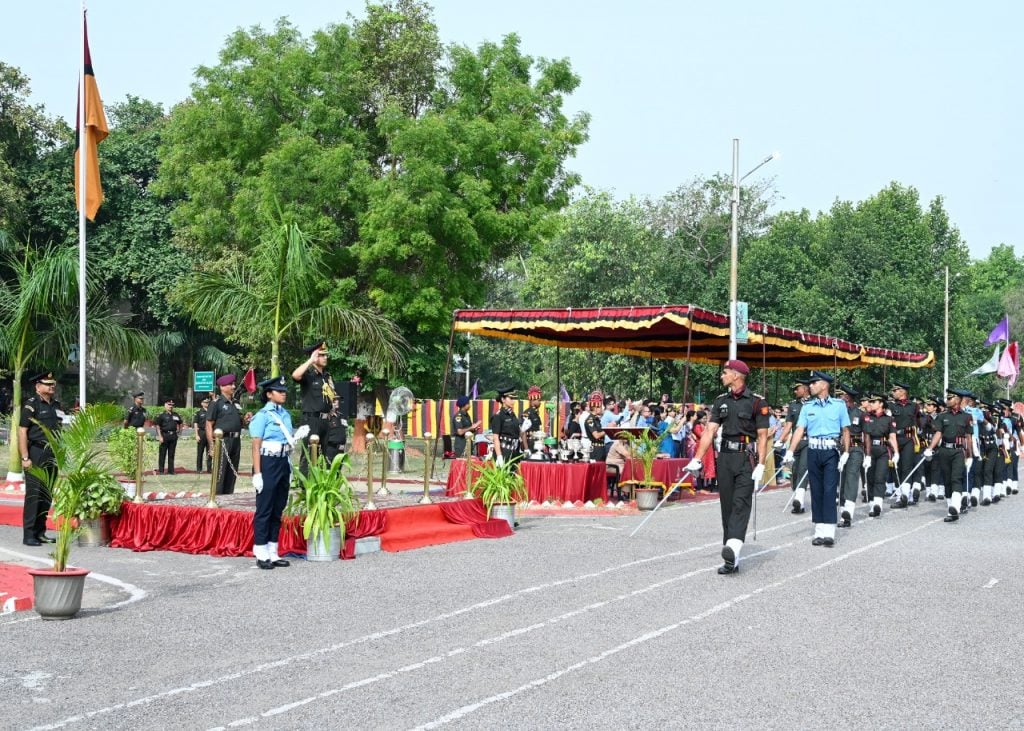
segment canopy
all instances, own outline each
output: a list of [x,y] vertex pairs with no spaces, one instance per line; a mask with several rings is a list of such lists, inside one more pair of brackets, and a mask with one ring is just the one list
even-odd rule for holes
[[[718,365],[728,358],[729,326],[727,315],[689,305],[651,306],[522,310],[457,310],[454,319],[454,331],[561,347],[593,350],[649,358],[687,360]],[[753,367],[794,370],[799,369],[861,368],[878,365],[917,368],[934,366],[934,352],[915,353],[863,345],[835,338],[750,320],[748,324],[748,343],[738,345],[738,357]]]

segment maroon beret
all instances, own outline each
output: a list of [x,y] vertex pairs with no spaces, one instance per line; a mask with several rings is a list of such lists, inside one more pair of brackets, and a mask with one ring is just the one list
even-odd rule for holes
[[724,362],[723,368],[728,368],[744,375],[749,375],[750,369],[742,360],[732,359]]

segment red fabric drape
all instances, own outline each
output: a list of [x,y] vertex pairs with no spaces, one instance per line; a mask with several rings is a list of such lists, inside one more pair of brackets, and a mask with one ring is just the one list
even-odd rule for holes
[[[520,463],[519,469],[526,485],[529,499],[542,502],[550,497],[562,501],[592,500],[605,497],[607,488],[606,467],[605,462],[579,463],[525,462]],[[451,463],[446,490],[448,496],[459,496],[465,492],[465,462],[456,460]]]
[[[653,462],[652,476],[653,480],[669,487],[683,476],[683,469],[689,461],[688,459],[675,458],[671,459],[658,459]],[[627,460],[620,479],[620,483],[631,480],[643,481],[644,475],[642,463],[638,460]],[[683,484],[689,485],[692,481],[692,477]]]
[[480,500],[464,500],[455,502],[441,503],[439,505],[446,519],[453,523],[471,525],[475,536],[483,538],[495,538],[511,536],[513,532],[507,521],[503,519],[487,519],[485,510]]

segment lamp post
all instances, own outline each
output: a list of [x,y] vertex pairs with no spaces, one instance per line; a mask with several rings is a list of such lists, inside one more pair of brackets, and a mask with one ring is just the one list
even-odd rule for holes
[[756,166],[741,177],[739,173],[739,138],[733,138],[733,162],[732,166],[733,180],[731,208],[730,267],[729,348],[729,359],[737,359],[737,331],[736,324],[738,291],[738,214],[741,182],[767,163],[780,158],[782,153],[774,152],[765,158]]

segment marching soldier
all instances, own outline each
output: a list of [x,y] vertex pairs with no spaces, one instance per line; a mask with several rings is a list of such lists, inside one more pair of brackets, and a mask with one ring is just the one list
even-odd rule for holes
[[514,411],[513,407],[517,397],[516,390],[511,387],[499,389],[496,399],[502,406],[491,420],[492,441],[496,463],[500,466],[508,462],[516,461],[522,457],[522,438],[521,423]]
[[529,451],[529,440],[530,434],[536,431],[544,431],[544,428],[540,413],[540,407],[542,399],[542,392],[539,386],[533,385],[528,388],[527,395],[529,405],[522,414],[523,426],[529,421],[529,426],[523,431],[522,438],[524,451]]
[[[974,393],[969,390],[962,390],[961,410],[969,415],[972,420],[972,455],[977,456],[980,452],[979,438],[980,434],[980,426],[984,419],[984,412],[976,405],[977,399]],[[967,512],[969,505],[974,506],[978,505],[978,499],[974,499],[971,505],[971,488],[981,483],[981,460],[971,459],[967,469],[965,487],[963,494],[963,505],[961,513]]]
[[166,474],[173,475],[175,471],[174,459],[179,432],[183,425],[182,419],[174,410],[174,401],[169,399],[164,404],[164,411],[153,420],[156,428],[159,442],[158,467],[157,474],[164,474],[165,464],[167,468]]
[[699,476],[702,466],[701,460],[714,443],[716,432],[722,431],[721,448],[716,462],[720,497],[720,508],[723,531],[722,566],[717,570],[721,576],[737,572],[739,558],[745,538],[752,502],[753,491],[762,478],[769,445],[769,405],[763,398],[750,390],[745,384],[750,368],[741,360],[729,360],[724,363],[720,378],[727,390],[716,398],[711,408],[709,421],[694,455],[684,468],[695,476]]
[[212,459],[210,451],[210,444],[207,439],[206,430],[206,424],[210,397],[204,397],[201,402],[200,408],[196,410],[193,420],[193,425],[197,447],[196,458],[196,472],[199,473],[203,472],[203,462],[205,458],[207,472],[212,471]]
[[916,455],[919,444],[917,432],[918,410],[917,404],[909,399],[909,385],[900,383],[894,383],[891,390],[892,399],[889,405],[890,412],[895,423],[898,451],[891,456],[896,473],[898,494],[894,494],[893,508],[906,508],[911,501],[915,504],[919,501],[920,491],[920,470],[913,473],[913,483],[908,478],[916,465]]
[[[849,416],[846,403],[829,396],[829,389],[833,379],[828,374],[818,371],[812,371],[809,377],[812,400],[802,407],[795,434],[791,439],[790,445],[797,444],[806,433],[808,440],[807,476],[811,491],[812,519],[815,526],[815,535],[811,545],[833,547],[835,540],[835,532],[837,523],[836,504],[839,477],[849,458],[850,449]],[[795,456],[791,446],[784,458],[784,463],[793,463]]]
[[962,398],[971,392],[951,389],[946,394],[947,411],[938,415],[934,420],[935,433],[924,454],[926,459],[936,458],[942,471],[944,481],[948,515],[944,519],[945,523],[958,521],[963,503],[963,485],[965,470],[969,470],[973,461],[972,424],[972,417],[961,409]]
[[328,419],[326,440],[323,444],[323,454],[328,465],[333,461],[334,457],[344,452],[347,439],[348,423],[340,409],[341,405],[340,399],[336,397],[333,400],[333,406]]
[[890,454],[895,453],[898,449],[893,419],[885,410],[884,396],[876,392],[871,392],[867,394],[868,410],[863,416],[862,427],[865,454],[864,465],[867,475],[867,498],[871,505],[869,512],[870,517],[880,517],[884,501]]
[[[929,444],[934,434],[934,420],[940,411],[941,404],[938,396],[933,395],[926,398],[922,417],[919,423],[919,433],[923,445]],[[941,476],[938,464],[935,460],[930,460],[921,468],[924,472],[923,478],[925,482],[928,502],[935,502],[943,491],[941,484]],[[920,458],[924,460],[923,449]]]
[[851,527],[857,497],[862,481],[865,454],[863,442],[863,412],[856,405],[861,394],[849,384],[839,383],[835,393],[846,402],[850,424],[849,428],[850,440],[849,457],[843,469],[840,480],[841,486],[841,510],[839,527],[847,528]]
[[[47,515],[53,499],[48,485],[56,476],[56,465],[42,426],[54,432],[61,430],[64,414],[61,405],[55,398],[56,381],[52,373],[47,372],[33,377],[31,381],[35,387],[35,394],[26,399],[21,408],[19,424],[18,445],[21,455],[21,465],[25,475],[25,496],[23,508],[23,544],[30,546],[38,546],[56,541],[45,533]],[[47,474],[46,483],[30,471],[34,467],[42,468]]]
[[146,412],[143,405],[144,397],[144,392],[133,393],[133,404],[127,411],[124,421],[124,427],[136,429],[144,426],[146,418]]
[[600,391],[596,391],[591,394],[589,402],[590,413],[583,422],[583,436],[591,441],[591,449],[590,458],[594,461],[604,461],[606,454],[605,439],[606,433],[602,425],[602,421],[605,399]]
[[1012,411],[1013,403],[1008,399],[999,399],[997,403],[1000,409],[1005,432],[1006,447],[1010,457],[1010,462],[1005,483],[1004,495],[1018,494],[1018,481],[1019,453],[1024,435],[1024,420]]
[[462,394],[456,401],[456,411],[452,418],[452,440],[454,457],[458,459],[466,456],[467,443],[471,444],[475,431],[482,427],[482,421],[473,422],[469,412],[470,397]]
[[1000,501],[1002,496],[1000,491],[1003,468],[1002,437],[1001,423],[993,413],[994,409],[993,405],[981,403],[985,417],[979,427],[979,458],[982,464],[979,483],[983,486],[971,485],[972,504],[978,500],[982,506],[987,506]]
[[216,494],[233,494],[236,482],[240,456],[240,434],[243,424],[243,419],[240,407],[234,400],[236,385],[236,375],[227,374],[217,379],[216,383],[220,390],[220,395],[209,405],[206,425],[207,439],[210,444],[214,444],[213,431],[220,428],[223,433],[220,465],[216,490]]
[[[794,493],[792,514],[800,514],[805,512],[805,496],[806,492],[805,478],[807,466],[807,439],[802,439],[796,446],[794,452],[795,458],[790,479],[792,489]],[[780,449],[789,443],[791,435],[795,430],[801,409],[810,399],[809,385],[807,380],[801,379],[796,379],[793,384],[794,399],[788,404],[786,422],[781,435],[775,446]]]

